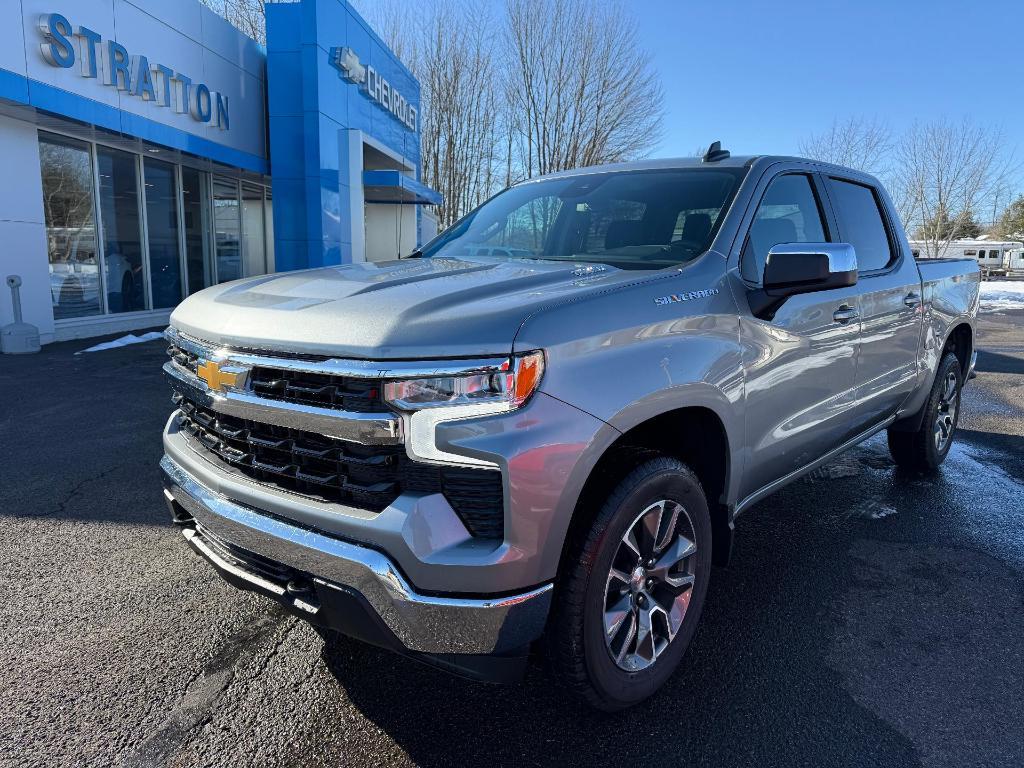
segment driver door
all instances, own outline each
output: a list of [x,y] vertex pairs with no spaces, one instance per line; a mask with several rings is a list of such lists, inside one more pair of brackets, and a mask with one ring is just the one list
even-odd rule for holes
[[[741,313],[740,330],[744,354],[746,434],[747,455],[740,499],[746,498],[803,467],[844,442],[859,431],[851,421],[855,404],[858,358],[861,332],[859,292],[857,285],[790,296],[768,320]],[[836,229],[817,175],[810,173],[783,172],[769,181],[752,219],[741,255],[740,273],[749,289],[760,287],[769,248],[777,244],[834,242]]]

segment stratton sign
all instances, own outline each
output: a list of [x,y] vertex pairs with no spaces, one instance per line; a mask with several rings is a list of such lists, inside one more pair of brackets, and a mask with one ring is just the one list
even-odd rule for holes
[[348,82],[362,86],[368,97],[396,117],[404,126],[414,133],[417,129],[417,109],[370,65],[363,65],[354,51],[347,47],[333,47],[330,52],[330,61],[339,71],[341,77]]
[[125,47],[114,40],[104,40],[101,35],[83,26],[74,29],[67,18],[56,12],[40,16],[39,29],[45,41],[39,46],[43,57],[52,66],[71,69],[78,59],[81,77],[98,79],[104,84],[183,114],[188,112],[194,120],[225,130],[229,128],[228,98],[180,72],[160,64],[151,64],[145,55],[129,55]]

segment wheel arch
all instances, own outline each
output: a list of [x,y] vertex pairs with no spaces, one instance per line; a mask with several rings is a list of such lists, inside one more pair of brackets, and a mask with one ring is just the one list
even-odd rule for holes
[[974,333],[970,323],[963,321],[953,326],[947,334],[942,353],[939,357],[940,361],[947,351],[952,351],[957,357],[961,366],[961,372],[965,380],[969,371],[971,358],[974,347]]
[[714,562],[723,565],[727,563],[732,543],[731,508],[727,502],[733,462],[729,435],[721,415],[708,406],[685,406],[666,411],[646,419],[621,432],[605,449],[590,470],[576,503],[560,559],[564,563],[567,555],[586,533],[598,510],[617,485],[638,465],[649,458],[661,455],[679,459],[696,473],[705,492],[711,516]]

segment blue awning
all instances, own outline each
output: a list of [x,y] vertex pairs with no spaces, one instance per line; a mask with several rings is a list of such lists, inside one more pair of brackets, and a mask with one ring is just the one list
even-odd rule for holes
[[443,201],[443,196],[438,192],[408,176],[396,170],[368,170],[363,172],[364,197],[366,202],[375,203],[423,204],[440,205]]

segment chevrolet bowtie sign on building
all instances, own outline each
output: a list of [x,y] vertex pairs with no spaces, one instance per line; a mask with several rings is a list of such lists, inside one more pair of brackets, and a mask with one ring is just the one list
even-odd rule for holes
[[347,47],[333,47],[330,53],[331,62],[339,71],[341,79],[360,86],[370,99],[392,114],[411,131],[417,131],[417,109],[370,65],[364,65],[354,51]]

